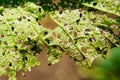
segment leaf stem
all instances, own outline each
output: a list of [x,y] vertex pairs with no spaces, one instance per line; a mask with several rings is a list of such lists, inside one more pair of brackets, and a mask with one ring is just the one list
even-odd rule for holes
[[74,40],[70,35],[62,26],[62,24],[61,24],[57,21],[54,19],[53,19],[57,24],[64,32],[71,40],[76,49],[77,49],[82,56],[82,57],[86,59],[85,55],[82,53],[78,47],[74,42]]
[[47,45],[48,47],[49,45],[42,37],[39,33],[35,26],[32,24],[32,26],[35,31],[39,37],[41,41]]
[[84,6],[89,7],[97,10],[103,12],[115,15],[116,16],[120,17],[120,14],[116,13],[112,11],[110,11],[97,7],[90,5],[86,3],[80,3]]
[[11,29],[9,24],[8,23],[6,18],[6,24],[10,32],[11,38],[12,36],[12,40],[14,43],[15,46],[16,44],[16,42],[14,36],[12,32],[12,29]]
[[[78,51],[83,58],[84,59],[86,60],[88,66],[90,67],[90,66],[89,62],[87,58],[84,54],[82,51],[81,53],[81,51],[75,43],[74,40],[68,32],[63,28],[61,23],[60,23],[54,19],[52,18],[56,23],[63,31],[71,40],[74,46]],[[81,64],[82,64],[82,63],[81,62]]]

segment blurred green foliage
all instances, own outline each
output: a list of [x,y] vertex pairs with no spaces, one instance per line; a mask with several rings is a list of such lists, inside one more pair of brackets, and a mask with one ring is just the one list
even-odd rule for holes
[[98,75],[94,73],[93,72],[92,80],[119,80],[120,76],[120,47],[116,47],[111,49],[110,48],[108,55],[107,56],[107,60],[102,60],[98,59],[100,60],[96,62],[99,62],[98,64],[100,65],[96,67],[95,67],[93,71],[97,72],[98,73],[100,74]]

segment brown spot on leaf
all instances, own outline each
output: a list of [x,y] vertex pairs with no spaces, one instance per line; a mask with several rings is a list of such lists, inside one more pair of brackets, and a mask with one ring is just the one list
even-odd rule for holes
[[13,15],[14,15],[14,13],[10,14]]
[[111,30],[113,31],[115,35],[119,35],[120,34],[120,30],[115,29]]
[[74,37],[77,37],[77,32],[74,32]]
[[92,38],[95,42],[96,40],[94,36],[93,35]]
[[85,28],[85,32],[90,32],[91,30],[87,28],[86,30]]
[[60,1],[61,0],[52,0],[54,4],[55,3],[57,6]]
[[56,33],[54,32],[53,31],[53,36],[56,37]]
[[58,8],[61,15],[62,12],[62,6],[58,6]]
[[56,37],[60,39],[62,37],[60,35],[56,35],[58,36]]
[[22,42],[20,39],[16,42],[19,44],[23,43]]
[[1,38],[5,37],[3,36],[5,35],[1,34]]
[[111,25],[113,26],[110,26],[112,30],[115,35],[119,35],[120,33],[120,31],[116,25]]
[[57,23],[55,23],[55,22],[50,16],[48,12],[46,12],[46,14],[44,18],[40,21],[40,24],[44,27],[48,29],[52,29],[53,30],[57,27]]
[[22,31],[21,34],[24,34],[24,31]]
[[102,30],[99,31],[101,32],[99,33],[104,34],[104,31]]
[[83,18],[83,21],[87,20],[85,19],[87,18]]
[[72,27],[68,30],[73,30],[75,28]]
[[96,22],[96,18],[92,18],[94,19],[91,19],[94,24]]
[[2,43],[6,44],[4,45],[8,45],[7,41],[6,41]]
[[72,42],[72,41],[69,37],[68,42]]
[[83,47],[81,47],[81,51],[85,53],[87,53],[87,50]]
[[27,19],[26,16],[23,16],[23,19]]
[[64,26],[67,26],[67,23],[64,23]]
[[17,35],[18,35],[18,32],[13,32]]
[[30,32],[31,37],[33,35],[35,34],[32,32]]

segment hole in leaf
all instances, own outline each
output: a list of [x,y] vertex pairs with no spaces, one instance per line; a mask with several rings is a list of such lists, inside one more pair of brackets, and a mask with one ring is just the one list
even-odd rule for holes
[[30,19],[27,20],[30,21]]
[[21,21],[22,19],[22,17],[18,18],[18,21]]
[[48,33],[46,30],[44,33],[44,35],[45,37]]
[[14,31],[14,27],[13,26],[11,27],[12,31]]
[[92,42],[92,38],[89,38],[89,41]]
[[25,61],[25,58],[23,56],[22,60]]
[[41,12],[41,8],[39,8],[39,12]]
[[89,35],[90,34],[85,32],[85,35]]
[[16,49],[18,49],[18,47],[16,46],[13,47]]
[[38,18],[36,18],[36,21],[38,21]]
[[31,38],[29,37],[26,38],[28,39],[26,40],[31,41]]
[[79,17],[81,18],[82,17],[82,13],[80,13]]
[[96,9],[89,7],[88,8],[88,12],[95,11],[96,11]]
[[28,58],[26,57],[23,58],[27,61],[28,61]]
[[79,18],[77,21],[76,19],[76,21],[77,26],[80,20]]
[[62,11],[59,11],[59,14],[62,14]]
[[75,39],[75,44],[77,44],[77,39]]
[[57,48],[58,45],[54,44],[52,46],[53,48]]
[[5,55],[5,51],[1,54],[4,56]]
[[49,66],[53,64],[49,63],[48,63]]
[[44,40],[49,44],[50,44],[50,40],[47,38]]
[[4,16],[3,12],[2,14],[1,12],[1,16]]
[[96,6],[97,4],[97,2],[95,2],[94,1],[93,6]]
[[9,63],[10,68],[12,65],[12,63]]
[[99,47],[96,47],[96,51],[100,52],[101,51]]

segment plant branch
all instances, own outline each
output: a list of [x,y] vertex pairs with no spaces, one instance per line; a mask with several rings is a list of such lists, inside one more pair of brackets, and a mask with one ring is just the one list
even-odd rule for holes
[[86,56],[83,54],[75,43],[73,38],[71,36],[62,26],[62,24],[61,24],[57,21],[54,19],[53,19],[57,24],[63,31],[71,40],[73,44],[80,54],[80,56],[81,54],[84,60],[85,58],[88,63]]
[[81,3],[83,6],[92,8],[102,12],[108,13],[114,15],[118,17],[120,17],[120,14],[116,13],[112,11],[110,11],[97,7],[90,5],[86,3]]
[[16,42],[14,36],[12,32],[12,29],[11,29],[9,24],[8,23],[6,18],[6,24],[10,32],[11,38],[12,36],[12,40],[14,43],[15,46],[16,44]]
[[48,47],[49,45],[42,37],[39,33],[38,31],[32,23],[32,26],[35,31],[39,37],[41,41],[47,45]]

